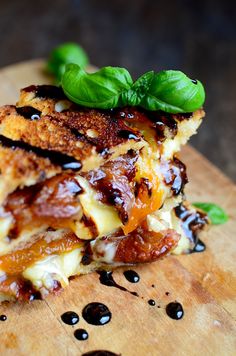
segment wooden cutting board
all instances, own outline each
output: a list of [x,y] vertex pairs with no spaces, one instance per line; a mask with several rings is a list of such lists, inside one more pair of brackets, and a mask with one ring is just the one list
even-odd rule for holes
[[[187,186],[186,192],[190,201],[216,202],[227,211],[231,220],[223,226],[215,226],[202,235],[202,240],[206,243],[207,249],[204,253],[185,255],[176,257],[172,256],[152,264],[135,267],[141,278],[139,283],[131,284],[123,276],[123,267],[113,273],[115,280],[123,286],[138,293],[139,297],[100,284],[96,273],[80,277],[71,281],[70,286],[59,296],[50,296],[44,301],[36,301],[30,304],[11,304],[0,306],[0,314],[7,314],[7,321],[0,321],[0,355],[80,355],[91,350],[104,349],[112,351],[123,356],[168,355],[236,355],[236,307],[235,303],[236,289],[236,270],[235,266],[236,254],[235,234],[236,230],[236,187],[222,173],[191,147],[184,147],[182,157],[187,166],[190,182]],[[43,60],[35,60],[10,66],[0,71],[0,104],[15,103],[20,88],[30,84],[48,83],[50,79],[43,72]],[[87,324],[80,314],[86,304],[93,301],[102,302],[108,306],[112,313],[112,321],[104,326],[94,326]],[[168,303],[176,300],[182,303],[185,313],[183,319],[176,321],[166,316],[165,307]],[[74,327],[64,324],[60,318],[61,314],[70,310],[77,312],[80,316],[80,322]],[[75,328],[84,328],[89,332],[88,341],[78,341],[73,335]],[[147,303],[150,298],[156,300],[156,306],[151,306]]]

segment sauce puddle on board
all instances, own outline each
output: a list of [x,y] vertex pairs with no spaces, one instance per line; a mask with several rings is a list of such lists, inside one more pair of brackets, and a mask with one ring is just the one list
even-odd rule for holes
[[131,283],[138,283],[140,281],[140,277],[136,271],[132,270],[127,270],[123,272],[124,275],[127,280]]
[[0,315],[0,321],[6,321],[7,320],[7,316],[5,315]]
[[114,272],[108,271],[110,272],[104,271],[99,271],[96,273],[98,273],[100,277],[99,280],[101,284],[111,287],[114,287],[119,289],[125,292],[127,292],[137,297],[139,296],[137,292],[134,292],[130,291],[124,287],[117,284],[114,280],[112,274]]
[[79,322],[79,318],[78,314],[72,311],[68,311],[61,315],[61,320],[66,324],[70,325],[74,325],[78,323]]
[[148,300],[148,304],[151,306],[155,306],[156,304],[156,303],[153,299],[149,299],[151,300]]
[[87,352],[81,355],[82,356],[121,356],[121,354],[116,354],[112,352],[105,350],[97,350],[93,351]]
[[74,334],[75,338],[81,341],[83,341],[87,340],[89,336],[88,332],[84,329],[79,329],[75,330]]
[[110,322],[111,318],[112,318],[112,314],[106,305],[97,302],[93,302],[88,304],[83,308],[82,315],[85,321],[90,324],[100,326],[104,325]]
[[173,319],[178,320],[182,319],[184,315],[184,311],[182,305],[178,302],[170,302],[166,307],[166,312],[169,317]]

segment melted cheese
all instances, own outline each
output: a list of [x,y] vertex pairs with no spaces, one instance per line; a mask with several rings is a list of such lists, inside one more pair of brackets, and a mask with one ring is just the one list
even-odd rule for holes
[[82,257],[82,248],[78,248],[70,252],[64,253],[60,255],[55,255],[47,257],[42,260],[35,263],[31,266],[26,269],[23,273],[23,277],[31,281],[34,286],[38,290],[44,287],[49,290],[54,288],[54,281],[59,281],[62,287],[64,287],[69,284],[69,277],[78,274],[80,262]]
[[166,212],[164,207],[164,210],[162,209],[158,211],[154,214],[149,215],[147,218],[148,228],[156,232],[167,229],[168,228],[173,229],[178,233],[179,233],[181,237],[176,248],[170,253],[178,255],[181,254],[186,253],[189,251],[190,247],[190,241],[185,234],[183,229],[182,228],[182,222],[175,214],[174,209],[167,211]]
[[84,190],[84,193],[80,195],[80,201],[86,216],[91,218],[95,223],[97,227],[98,233],[98,238],[112,232],[122,226],[122,223],[115,208],[107,205],[97,200],[97,194],[95,190],[91,188],[90,184],[82,177],[78,176],[77,179],[79,183]]

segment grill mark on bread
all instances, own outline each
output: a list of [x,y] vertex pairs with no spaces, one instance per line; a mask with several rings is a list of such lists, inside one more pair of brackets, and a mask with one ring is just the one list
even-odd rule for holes
[[[79,135],[82,141],[87,140],[91,145],[96,146],[96,150],[98,153],[126,142],[130,140],[140,141],[142,139],[142,135],[138,131],[131,128],[127,126],[123,120],[118,120],[107,112],[105,111],[90,109],[82,108],[78,111],[74,111],[68,110],[59,114],[56,113],[52,115],[53,119],[57,121],[60,126],[65,126],[69,129],[75,134]],[[92,131],[95,133],[94,137],[88,134]]]
[[82,165],[81,161],[77,160],[73,157],[53,150],[48,150],[33,146],[29,144],[22,141],[18,141],[12,140],[3,136],[4,135],[0,135],[0,143],[3,147],[10,148],[13,150],[18,149],[16,148],[22,149],[27,152],[31,152],[36,154],[38,156],[43,158],[47,158],[54,164],[59,166],[63,169],[66,170],[68,169],[77,171],[81,169]]

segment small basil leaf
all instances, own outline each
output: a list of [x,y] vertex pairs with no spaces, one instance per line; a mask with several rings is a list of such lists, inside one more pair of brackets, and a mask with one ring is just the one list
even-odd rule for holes
[[69,63],[73,63],[78,64],[81,68],[85,68],[87,65],[89,61],[88,62],[88,57],[84,50],[77,44],[75,43],[66,43],[57,47],[50,53],[48,62],[47,63],[47,67],[49,72],[55,76],[58,81],[60,81],[63,74],[65,70],[65,65]]
[[151,71],[146,73],[136,80],[129,91],[125,93],[126,97],[123,101],[127,104],[125,105],[134,106],[138,106],[144,98],[146,95],[147,91],[148,91],[154,76],[154,73],[155,72]]
[[194,206],[206,212],[212,224],[216,225],[219,224],[223,224],[227,222],[228,220],[228,216],[224,210],[219,206],[213,203],[206,203],[196,202],[192,204],[194,205]]
[[73,64],[68,64],[66,68],[65,72],[62,78],[62,87],[67,97],[76,103],[83,106],[94,108],[107,109],[114,108],[120,105],[120,99],[123,93],[129,90],[133,83],[132,79],[129,73],[126,69],[117,67],[105,67],[94,73],[87,73],[77,65]]
[[166,112],[173,113],[177,113],[190,112],[194,111],[202,106],[204,102],[205,98],[205,94],[204,89],[200,81],[193,81],[180,71],[168,70],[170,71],[163,71],[155,74],[152,81],[149,89],[146,96],[141,103],[142,106],[148,110],[162,110]]

